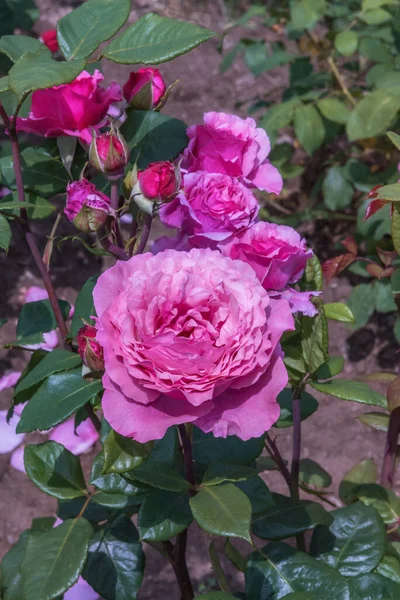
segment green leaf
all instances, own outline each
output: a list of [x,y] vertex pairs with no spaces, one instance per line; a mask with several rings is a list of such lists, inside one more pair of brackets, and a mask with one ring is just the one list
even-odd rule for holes
[[309,501],[302,500],[296,504],[288,497],[278,494],[273,494],[274,503],[274,507],[268,507],[265,511],[254,518],[252,522],[252,529],[255,535],[262,539],[275,540],[280,540],[291,537],[319,525],[330,525],[332,522],[332,518],[328,512],[320,504]]
[[49,441],[42,444],[31,444],[26,447],[24,453],[24,463],[27,474],[37,487],[47,494],[59,499],[70,499],[86,495],[87,491],[79,458],[66,449],[64,446],[53,441]]
[[170,160],[174,158],[187,146],[188,140],[186,133],[186,125],[181,121],[154,111],[137,111],[127,110],[128,119],[120,130],[132,150],[131,159],[134,162],[138,161],[138,167],[142,169],[146,167],[151,162]]
[[358,43],[358,36],[356,32],[352,31],[343,31],[335,36],[334,44],[337,51],[344,56],[351,56],[356,51]]
[[202,485],[208,486],[213,485],[217,485],[225,481],[235,482],[238,481],[242,481],[254,476],[257,474],[255,470],[249,467],[241,465],[214,462],[210,464],[202,480]]
[[6,0],[5,2],[1,2],[0,9],[0,35],[3,35],[11,33],[17,28],[28,31],[31,30],[35,22],[39,17],[39,12],[33,0]]
[[95,493],[89,503],[87,505],[87,498],[81,497],[72,500],[62,501],[58,501],[57,512],[57,517],[64,521],[68,519],[76,518],[79,514],[88,521],[95,523],[106,520],[110,517],[111,513],[108,509],[96,503],[95,500],[99,494]]
[[325,0],[297,0],[291,4],[291,20],[293,29],[298,30],[308,29],[312,28],[323,15],[326,9],[326,4]]
[[235,483],[237,487],[246,494],[250,501],[252,508],[252,515],[254,516],[263,512],[268,508],[274,506],[274,502],[273,497],[269,489],[261,477],[255,476],[243,481]]
[[20,535],[18,540],[4,556],[1,565],[1,590],[5,594],[1,597],[5,600],[25,600],[23,589],[23,585],[21,577],[21,564],[25,553],[26,547],[30,533],[28,529]]
[[119,474],[115,473],[103,475],[104,459],[104,455],[101,451],[95,458],[93,462],[90,483],[95,486],[100,490],[108,494],[117,494],[130,496],[134,496],[139,505],[144,498],[148,489],[147,485],[136,486],[129,482]]
[[328,169],[322,184],[322,189],[324,198],[324,202],[328,209],[335,211],[339,211],[350,206],[354,193],[354,189],[350,182],[346,178],[346,173],[344,168],[334,166]]
[[145,557],[141,545],[138,540],[137,530],[131,520],[123,515],[118,517],[112,522],[107,523],[98,530],[90,541],[87,561],[83,572],[83,576],[96,592],[106,599],[115,600],[134,600],[142,582],[145,562]]
[[201,488],[197,494],[190,499],[190,505],[194,518],[200,527],[212,535],[220,535],[226,537],[237,537],[242,538],[250,542],[250,537],[251,503],[244,493],[233,484],[229,483],[221,485]]
[[241,440],[236,436],[229,436],[226,438],[215,438],[212,433],[206,434],[194,426],[193,431],[193,439],[192,443],[193,457],[195,461],[205,465],[215,462],[241,464],[249,464],[260,455],[264,447],[264,436],[257,438],[252,438],[246,442]]
[[378,574],[372,573],[367,573],[356,577],[352,577],[348,579],[352,599],[356,600],[360,599],[365,600],[375,600],[379,599],[390,600],[397,600],[400,596],[400,585],[395,584],[390,580]]
[[172,466],[176,464],[178,453],[180,447],[179,445],[177,428],[172,425],[167,431],[163,438],[154,441],[154,446],[150,454],[148,461],[153,462],[161,462],[170,464]]
[[294,128],[296,137],[307,153],[307,154],[312,155],[317,148],[322,144],[325,136],[325,131],[322,119],[315,107],[310,104],[306,105],[303,104],[296,107],[294,117]]
[[400,201],[400,183],[395,183],[389,185],[383,186],[379,188],[379,199],[391,201],[396,202]]
[[305,275],[306,283],[312,286],[311,290],[312,289],[321,291],[323,288],[323,275],[322,271],[321,264],[317,256],[314,254],[311,258],[307,260],[307,266],[306,264]]
[[67,60],[89,57],[103,41],[110,39],[124,24],[129,17],[131,6],[130,0],[90,0],[84,4],[63,17],[57,24],[57,35],[60,49]]
[[375,307],[378,312],[385,313],[393,312],[397,310],[396,304],[393,297],[391,284],[387,281],[374,281],[375,303]]
[[9,73],[9,89],[15,93],[20,99],[27,94],[36,90],[49,88],[54,86],[68,83],[74,80],[85,68],[86,61],[81,59],[67,62],[60,62],[52,59],[44,54],[38,54],[26,53],[14,64]]
[[[376,86],[380,89],[384,89],[389,93],[393,95],[399,95],[400,73],[396,71],[388,71],[390,72],[385,72],[380,76],[376,82]],[[390,139],[390,132],[387,134]]]
[[166,491],[161,489],[151,488],[147,494],[141,506],[138,517],[138,525],[141,539],[147,541],[159,542],[168,540],[176,536],[189,526],[193,518],[189,504],[189,497],[187,491],[179,492]]
[[387,408],[387,402],[385,397],[371,388],[364,382],[340,379],[336,379],[336,380],[323,383],[314,382],[309,384],[315,389],[326,394],[334,396],[343,400],[353,401],[365,404]]
[[325,314],[327,318],[338,321],[348,323],[355,323],[355,319],[353,314],[349,307],[345,304],[341,302],[336,302],[332,303],[324,304]]
[[73,176],[71,171],[74,158],[77,146],[77,138],[72,136],[60,136],[56,138],[56,139],[60,157],[65,169],[71,178],[73,180]]
[[12,234],[10,226],[7,220],[4,216],[0,214],[0,249],[4,250],[8,252],[10,241],[11,243]]
[[389,415],[385,413],[381,412],[368,412],[357,416],[358,420],[369,427],[378,431],[388,432],[389,424]]
[[365,483],[359,485],[354,491],[354,495],[366,505],[369,506],[373,506],[378,512],[384,523],[389,525],[398,523],[400,516],[400,499],[393,491],[375,483]]
[[19,433],[24,433],[36,430],[46,430],[63,421],[102,390],[101,382],[97,380],[86,380],[82,378],[81,369],[76,369],[70,371],[51,375],[46,379],[25,407],[23,411],[17,427]]
[[[277,428],[284,428],[291,427],[293,423],[292,388],[286,388],[280,392],[277,399],[280,407],[280,416],[278,420],[273,426]],[[314,397],[306,392],[302,392],[300,400],[300,412],[302,421],[306,419],[314,413],[318,408],[318,402]]]
[[294,115],[294,111],[299,102],[298,98],[295,98],[288,101],[277,104],[269,108],[265,116],[260,120],[259,125],[262,128],[269,134],[279,131],[282,128],[287,126],[292,122]]
[[82,362],[80,357],[78,354],[62,349],[56,349],[47,354],[25,377],[20,379],[15,390],[15,395],[34,386],[42,381],[50,375],[62,371],[66,371],[79,366]]
[[353,288],[350,296],[347,301],[348,306],[355,319],[354,325],[354,329],[359,329],[365,325],[374,312],[375,308],[375,296],[373,288],[371,284],[365,284],[359,284]]
[[300,481],[308,486],[320,489],[326,488],[330,486],[332,482],[332,478],[326,470],[322,467],[315,461],[309,458],[305,458],[300,460]]
[[0,53],[6,55],[15,63],[22,55],[27,53],[38,54],[44,54],[49,58],[51,57],[51,53],[46,46],[37,39],[29,36],[19,35],[6,35],[1,37],[0,42]]
[[344,366],[344,358],[340,356],[335,356],[330,358],[328,362],[323,365],[316,371],[315,375],[317,379],[329,379],[336,376],[343,370]]
[[324,526],[317,527],[313,534],[310,550],[312,554],[336,569],[344,576],[354,576],[371,571],[377,566],[384,554],[386,547],[386,534],[384,524],[375,508],[359,502],[350,506],[336,510],[331,513],[334,519],[329,528]]
[[104,442],[103,446],[104,454],[104,463],[103,474],[114,473],[124,473],[138,467],[149,455],[153,446],[152,442],[141,444],[130,438],[124,437],[112,430],[111,430]]
[[88,548],[88,543],[93,531],[89,522],[81,518],[76,520],[68,520],[57,527],[43,533],[35,534],[29,537],[21,567],[23,586],[26,600],[52,600],[61,595],[77,581],[86,559]]
[[398,150],[400,150],[400,135],[399,135],[394,132],[387,132],[386,136],[387,135],[392,143],[393,143]]
[[96,316],[93,299],[93,290],[97,282],[98,276],[94,275],[87,280],[81,289],[75,302],[74,313],[72,320],[70,333],[71,337],[76,337],[80,328],[84,326],[83,320],[89,323],[95,323],[90,317]]
[[396,583],[400,583],[400,563],[398,555],[397,556],[389,555],[385,555],[378,565],[376,569],[377,573],[391,580]]
[[392,16],[387,10],[380,8],[368,11],[359,15],[362,21],[369,25],[379,25],[393,18]]
[[235,597],[223,592],[211,592],[206,594],[202,594],[198,597],[203,599],[204,600],[235,600]]
[[310,372],[313,373],[322,365],[327,362],[329,358],[328,347],[329,342],[328,335],[328,326],[322,302],[318,307],[319,313],[314,317],[303,316],[301,322],[301,346],[305,362]]
[[[317,101],[318,108],[324,117],[336,123],[345,125],[351,113],[345,104],[336,98],[332,97],[327,97],[329,98],[324,98]],[[344,35],[343,33],[338,35]]]
[[102,56],[116,62],[126,64],[148,64],[153,65],[168,61],[195,48],[215,35],[215,33],[211,31],[190,23],[167,18],[151,13],[142,17],[111,42],[103,51]]
[[400,209],[396,202],[393,206],[393,211],[391,215],[391,232],[393,245],[396,251],[400,254]]
[[184,479],[174,468],[167,463],[159,462],[146,461],[136,468],[131,472],[123,474],[130,479],[128,480],[138,481],[149,485],[158,488],[171,491],[182,491],[187,490],[190,486],[189,482]]
[[352,112],[347,123],[347,133],[350,141],[372,137],[385,133],[395,118],[400,107],[400,97],[392,96],[380,89],[369,94],[360,101]]
[[357,499],[355,493],[360,484],[369,483],[375,483],[377,478],[377,466],[373,459],[366,459],[357,464],[348,471],[341,482],[339,488],[339,495],[341,500],[346,504],[350,504]]
[[[19,317],[17,327],[17,339],[23,338],[37,334],[51,331],[57,328],[57,322],[49,300],[40,300],[38,301],[25,303],[22,308]],[[71,308],[69,303],[63,300],[58,300],[59,304],[64,320],[67,320]]]
[[306,554],[282,543],[276,542],[263,547],[261,552],[254,552],[250,555],[245,575],[246,585],[246,599],[251,600],[278,600],[293,592],[304,592],[308,598],[318,600],[327,600],[327,593],[329,593],[329,600],[350,600],[347,582],[336,570]]

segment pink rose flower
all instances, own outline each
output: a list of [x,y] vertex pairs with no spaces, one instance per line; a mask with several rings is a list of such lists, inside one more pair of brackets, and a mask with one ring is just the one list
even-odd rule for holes
[[142,442],[161,438],[170,426],[191,421],[204,431],[220,437],[235,434],[244,440],[262,435],[278,418],[280,411],[275,397],[286,385],[288,378],[283,362],[279,341],[283,332],[293,328],[293,320],[287,301],[271,300],[248,265],[240,261],[233,261],[210,249],[192,249],[189,253],[170,250],[154,255],[148,254],[138,255],[125,262],[121,261],[101,275],[94,289],[94,302],[98,318],[97,340],[103,346],[106,372],[103,378],[104,392],[102,403],[105,418],[118,433]]
[[94,231],[104,224],[110,212],[110,199],[104,194],[96,188],[94,184],[85,179],[74,181],[67,185],[67,198],[64,212],[69,220],[74,223],[77,227],[83,231]]
[[152,200],[160,202],[164,201],[171,200],[178,190],[180,186],[180,178],[177,173],[177,169],[173,163],[166,161],[162,161],[154,163],[150,163],[147,168],[138,173],[139,184],[140,190],[146,199]]
[[42,34],[39,38],[40,41],[53,53],[57,52],[59,48],[56,29],[49,29],[42,33]]
[[97,328],[90,325],[84,325],[79,331],[76,338],[78,345],[78,352],[85,364],[93,371],[103,370],[104,368],[103,350],[99,343],[96,340]]
[[93,76],[84,70],[73,82],[42,90],[38,90],[33,93],[31,111],[28,118],[17,118],[17,126],[18,130],[47,137],[74,136],[79,138],[86,143],[90,143],[92,136],[92,128],[97,129],[105,124],[105,118],[112,102],[116,102],[122,99],[120,87],[115,81],[106,89],[99,86],[99,82],[105,78],[97,69]]
[[[313,254],[312,250],[308,249],[305,240],[291,227],[265,222],[259,222],[235,236],[219,244],[219,248],[224,256],[228,256],[235,260],[242,260],[251,266],[265,289],[273,296],[287,299],[294,313],[300,311],[311,316],[317,312],[310,300],[315,292],[299,292],[288,288],[289,284],[294,284],[300,279],[304,272],[307,261]],[[272,292],[281,292],[273,295]]]
[[204,114],[204,125],[194,125],[188,129],[189,145],[185,151],[182,166],[190,172],[197,171],[206,171],[210,173],[218,173],[239,178],[245,185],[276,194],[280,193],[283,183],[279,172],[267,159],[270,149],[269,139],[265,131],[261,128],[257,128],[253,118],[242,119],[236,116],[223,113],[210,112]]
[[112,130],[92,138],[89,154],[90,164],[96,169],[110,176],[114,176],[118,178],[122,176],[126,165],[129,161],[129,149],[126,142],[118,130],[116,131]]
[[128,104],[136,109],[143,110],[152,110],[160,101],[166,91],[166,85],[161,74],[158,69],[151,67],[146,67],[130,73],[128,81],[123,85],[123,94]]
[[236,178],[217,173],[200,172],[184,174],[183,183],[184,192],[171,202],[162,206],[159,213],[161,221],[167,226],[181,229],[188,235],[198,237],[204,237],[210,240],[219,241],[223,240],[240,230],[249,227],[256,219],[259,207],[258,201],[249,189],[239,182]]

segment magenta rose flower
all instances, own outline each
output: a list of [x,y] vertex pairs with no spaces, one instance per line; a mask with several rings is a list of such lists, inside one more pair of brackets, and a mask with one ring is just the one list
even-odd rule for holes
[[112,102],[116,102],[122,99],[120,86],[114,82],[106,89],[99,86],[99,82],[105,78],[97,69],[92,76],[85,70],[71,83],[65,84],[42,90],[35,91],[32,96],[32,107],[28,118],[17,118],[17,126],[18,130],[47,137],[74,136],[79,138],[86,143],[90,143],[92,136],[92,128],[97,129],[105,124],[105,118]]
[[279,297],[287,299],[294,312],[300,311],[311,316],[317,312],[310,300],[315,292],[299,292],[287,287],[297,282],[303,274],[306,266],[307,260],[312,257],[313,253],[306,245],[306,241],[291,227],[265,222],[259,222],[235,236],[223,242],[218,246],[224,256],[228,256],[235,260],[241,260],[247,263],[252,267],[263,286],[271,295],[271,291],[280,292]]
[[270,149],[269,138],[264,130],[257,127],[253,118],[242,119],[236,116],[223,113],[210,112],[204,114],[204,125],[194,125],[188,129],[189,145],[185,151],[182,166],[190,172],[197,171],[206,171],[210,173],[218,173],[239,178],[241,182],[249,187],[253,187],[275,194],[279,194],[283,186],[282,178],[279,172],[267,159]]
[[288,378],[283,362],[279,341],[283,331],[293,329],[293,320],[287,301],[271,300],[250,267],[241,261],[233,261],[210,249],[193,249],[189,252],[168,250],[154,256],[150,254],[138,255],[126,262],[121,261],[100,276],[94,290],[94,302],[98,317],[96,339],[103,348],[106,373],[103,377],[104,393],[102,405],[106,419],[117,432],[142,442],[161,438],[169,426],[191,421],[204,431],[220,437],[235,434],[244,440],[262,435],[277,420],[280,411],[276,396],[286,385]]
[[258,202],[250,190],[243,185],[235,178],[223,174],[202,172],[184,174],[183,183],[184,194],[182,193],[174,200],[160,208],[160,218],[165,225],[181,229],[190,236],[203,237],[209,240],[220,241],[229,237],[234,233],[249,226],[255,221],[259,207]]
[[158,69],[151,67],[146,67],[130,73],[128,81],[123,85],[123,93],[126,100],[132,107],[141,110],[152,110],[160,101],[166,91],[166,85],[161,74]]
[[128,164],[130,152],[127,143],[118,130],[112,130],[93,137],[89,151],[89,160],[91,165],[96,169],[108,175],[109,179],[115,179],[119,178],[123,175],[125,166]]
[[96,231],[99,227],[105,223],[110,211],[110,199],[103,193],[96,188],[94,184],[85,179],[72,182],[67,185],[67,200],[64,212],[69,220],[75,224],[77,228],[83,231]]
[[171,200],[180,188],[180,182],[179,171],[172,162],[166,161],[158,161],[160,162],[150,163],[147,168],[138,172],[139,186],[140,190],[146,199],[157,201],[159,202]]

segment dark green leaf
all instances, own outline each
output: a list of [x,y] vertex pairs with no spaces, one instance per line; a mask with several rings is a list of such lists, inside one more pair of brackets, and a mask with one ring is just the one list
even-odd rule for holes
[[148,487],[144,485],[140,487],[132,484],[119,474],[115,473],[103,475],[102,473],[104,465],[104,456],[102,451],[95,458],[93,462],[90,483],[95,486],[100,490],[108,494],[120,494],[124,495],[135,496],[138,504],[141,502],[146,494]]
[[154,441],[154,446],[147,461],[154,462],[158,462],[169,463],[172,467],[176,462],[179,447],[177,427],[170,427],[167,431],[163,438]]
[[263,539],[274,540],[279,540],[284,539],[313,528],[320,524],[327,525],[332,524],[332,518],[328,512],[319,504],[313,502],[302,500],[296,505],[290,498],[277,494],[273,494],[274,502],[274,506],[269,508],[264,512],[257,516],[252,522],[252,527],[254,534]]
[[141,539],[148,541],[166,541],[177,535],[187,528],[193,519],[189,503],[189,497],[187,491],[181,492],[175,492],[152,488],[148,492],[141,506],[138,517],[138,525]]
[[294,111],[299,102],[297,98],[285,102],[279,103],[271,107],[259,123],[259,126],[263,128],[269,134],[276,132],[280,129],[287,126],[292,122],[294,115]]
[[132,471],[124,474],[125,478],[129,476],[129,480],[138,481],[149,485],[158,488],[171,491],[182,491],[187,490],[190,486],[189,482],[184,479],[170,464],[161,462],[158,463],[150,461],[146,461]]
[[309,458],[305,458],[300,460],[300,481],[308,486],[314,487],[318,489],[326,488],[330,486],[332,482],[332,478],[326,470],[322,467],[315,461]]
[[386,10],[381,8],[376,8],[378,9],[368,11],[363,13],[361,13],[360,17],[366,24],[371,25],[378,25],[383,23],[391,19],[392,15]]
[[23,30],[30,31],[35,22],[39,17],[39,11],[33,0],[7,0],[0,3],[0,35],[10,34],[13,33],[14,29],[19,28]]
[[312,28],[323,15],[326,9],[326,4],[325,0],[295,0],[291,6],[291,17],[293,29],[298,30],[308,29]]
[[313,373],[322,365],[327,362],[329,358],[328,347],[329,342],[327,321],[322,303],[318,307],[318,314],[314,317],[303,316],[301,322],[301,344],[303,355],[305,362],[308,367],[310,372]]
[[228,483],[221,485],[201,488],[195,496],[190,499],[190,506],[194,517],[200,527],[212,535],[220,535],[226,537],[240,537],[250,542],[250,535],[251,505],[249,500],[244,493],[233,484]]
[[344,358],[340,356],[334,356],[329,359],[329,361],[323,365],[316,371],[315,375],[317,379],[329,379],[336,376],[343,370],[344,366]]
[[342,124],[346,124],[347,121],[350,115],[350,111],[345,104],[336,98],[330,97],[316,101],[318,108],[324,117],[336,123]]
[[387,408],[387,402],[385,397],[371,388],[364,382],[340,379],[335,380],[322,383],[314,382],[309,384],[315,389],[326,394],[334,396],[343,400],[353,401],[365,404]]
[[258,476],[236,483],[236,485],[242,492],[244,492],[249,499],[252,507],[252,515],[254,516],[263,512],[268,508],[274,506],[274,502],[273,497],[269,489],[263,480]]
[[51,374],[72,369],[80,365],[82,361],[79,355],[70,351],[60,349],[56,349],[51,352],[47,353],[37,366],[28,372],[25,377],[21,378],[18,383],[15,390],[16,395],[34,386],[42,381]]
[[25,552],[30,532],[27,530],[20,535],[18,540],[4,556],[1,565],[1,589],[4,595],[1,597],[5,600],[25,600],[25,597],[23,589],[23,583],[21,577],[21,565]]
[[59,47],[64,56],[68,60],[88,57],[95,51],[102,42],[111,38],[123,25],[129,17],[131,6],[130,0],[90,0],[84,4],[66,15],[58,22],[57,27]]
[[254,552],[250,555],[245,575],[246,581],[246,600],[278,600],[293,592],[303,592],[314,600],[327,600],[327,592],[330,600],[350,600],[348,585],[346,581],[336,570],[306,554],[284,544],[275,542],[264,547],[261,552]]
[[10,226],[7,220],[4,216],[0,214],[0,249],[5,250],[7,253],[10,245],[12,235]]
[[47,47],[37,39],[29,36],[19,35],[6,35],[0,38],[0,53],[7,55],[14,63],[24,54],[28,52],[34,54],[45,54],[50,59],[51,54]]
[[350,587],[351,597],[352,600],[376,600],[380,599],[385,600],[397,600],[400,596],[400,585],[395,584],[390,580],[378,574],[372,573],[368,573],[358,576],[349,578],[348,581]]
[[186,133],[186,126],[183,122],[179,120],[154,111],[127,111],[128,117],[121,131],[129,146],[132,149],[131,160],[138,163],[138,168],[145,168],[150,162],[154,162],[174,159],[187,145],[188,141]]
[[104,442],[103,446],[104,454],[104,463],[103,474],[114,473],[124,473],[138,467],[149,455],[153,446],[152,442],[141,444],[130,438],[124,437],[112,430],[111,430]]
[[340,484],[339,491],[339,495],[342,501],[346,504],[350,504],[356,500],[356,496],[355,493],[360,484],[369,483],[375,483],[377,478],[377,466],[373,459],[366,459],[357,464],[346,473]]
[[[95,502],[96,494],[95,494],[90,502],[86,505],[87,498],[81,497],[70,500],[58,502],[57,515],[61,520],[71,519],[77,517],[79,514],[87,520],[91,522],[95,523],[107,520],[111,515],[111,511]],[[86,506],[82,514],[81,512],[85,504]]]
[[46,430],[63,421],[75,411],[82,406],[103,389],[99,380],[86,380],[82,378],[81,369],[77,369],[70,371],[52,375],[47,379],[44,382],[25,407],[22,413],[18,428],[19,433],[32,431],[36,429],[42,430]]
[[264,436],[257,438],[252,438],[247,441],[243,441],[235,436],[229,436],[226,438],[215,438],[212,433],[206,434],[194,426],[193,431],[193,457],[196,462],[207,465],[212,462],[216,462],[240,464],[249,464],[261,454],[264,446]]
[[317,148],[321,145],[324,139],[325,133],[324,125],[321,117],[315,107],[310,104],[306,105],[303,104],[296,107],[294,117],[294,123],[295,135],[299,142],[304,148],[308,155],[312,155]]
[[26,471],[31,480],[44,492],[59,499],[70,499],[86,495],[87,491],[79,458],[70,452],[60,444],[53,441],[49,441],[42,444],[31,444],[26,447],[24,453],[24,463]]
[[400,583],[400,561],[398,556],[387,555],[382,558],[376,569],[376,572],[386,578],[398,584]]
[[[281,428],[289,427],[293,425],[293,417],[292,394],[291,388],[286,388],[280,392],[277,399],[280,406],[280,416],[278,420],[274,425],[274,427]],[[305,420],[315,412],[318,408],[318,402],[314,397],[306,392],[302,392],[300,400],[300,404],[301,420]]]
[[235,597],[223,592],[211,592],[206,594],[202,594],[198,597],[203,599],[204,600],[235,600]]
[[358,329],[364,326],[372,315],[375,309],[375,296],[371,284],[361,284],[354,287],[349,298],[348,298],[347,302],[350,309],[355,318],[354,329]]
[[354,495],[366,505],[369,506],[373,506],[378,512],[382,520],[389,525],[398,523],[400,519],[400,499],[393,491],[375,483],[365,483],[359,485],[354,491]]
[[202,484],[208,486],[213,485],[217,485],[225,481],[228,481],[232,482],[245,480],[256,475],[256,471],[249,467],[243,465],[214,462],[216,463],[211,463],[203,477]]
[[316,528],[313,535],[311,545],[311,554],[335,568],[344,576],[354,576],[372,571],[378,565],[384,554],[386,547],[386,536],[384,524],[375,508],[359,503],[331,512],[334,520],[330,527],[322,526]]
[[145,562],[145,557],[141,545],[138,540],[137,530],[132,522],[128,517],[120,516],[112,522],[106,524],[98,530],[90,541],[88,557],[83,573],[83,577],[94,589],[99,594],[106,600],[134,600],[142,582]]
[[360,101],[352,112],[347,123],[347,133],[350,141],[372,137],[385,133],[395,118],[400,108],[400,97],[392,96],[380,89],[369,94]]
[[92,316],[96,316],[93,300],[93,290],[99,276],[91,276],[82,287],[75,303],[74,314],[71,325],[71,329],[70,333],[71,337],[76,337],[79,330],[84,324],[82,319],[90,323],[94,323],[91,319]]
[[81,518],[76,520],[68,520],[57,527],[43,533],[33,535],[29,537],[21,567],[21,573],[26,600],[52,600],[63,593],[77,581],[86,559],[88,548],[88,543],[93,531],[89,522]]
[[339,211],[350,206],[354,194],[354,190],[350,182],[346,178],[345,169],[342,167],[332,166],[327,172],[323,181],[322,187],[325,205],[332,211]]
[[[48,332],[57,328],[57,322],[49,300],[39,300],[41,301],[29,302],[24,304],[21,310],[17,326],[17,338],[20,339],[40,333]],[[59,300],[59,305],[65,321],[69,314],[71,308],[69,303],[63,300]]]
[[148,64],[153,65],[168,61],[198,46],[216,34],[211,31],[190,23],[167,18],[151,13],[142,17],[111,42],[103,51],[103,56],[113,61],[126,64]]

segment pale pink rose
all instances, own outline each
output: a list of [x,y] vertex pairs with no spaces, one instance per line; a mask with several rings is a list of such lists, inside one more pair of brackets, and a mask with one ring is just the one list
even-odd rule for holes
[[[123,93],[126,100],[132,107],[141,110],[150,110],[157,106],[166,91],[166,85],[161,74],[158,69],[151,67],[146,67],[130,73],[128,81],[123,85]],[[143,93],[143,87],[149,85],[148,93]]]
[[20,419],[19,415],[14,414],[8,423],[7,421],[7,410],[0,410],[0,454],[3,454],[11,452],[17,448],[22,442],[26,434],[16,434],[16,428]]
[[24,462],[24,453],[25,447],[26,446],[22,445],[12,452],[10,459],[10,466],[14,469],[22,473],[26,473]]
[[66,592],[64,594],[64,600],[99,600],[100,598],[99,596],[87,582],[80,576],[78,582],[73,586]]
[[28,118],[17,118],[17,130],[48,137],[71,136],[80,138],[83,142],[90,143],[92,136],[92,129],[98,129],[106,123],[105,118],[112,102],[120,101],[122,97],[120,86],[114,82],[106,89],[102,88],[99,84],[105,77],[96,69],[93,75],[84,70],[73,82],[42,90],[35,91],[32,95],[32,106]]
[[305,292],[298,291],[290,287],[288,287],[278,292],[269,292],[270,296],[275,298],[284,299],[288,301],[293,313],[298,312],[310,317],[315,316],[318,312],[317,307],[310,301],[314,297],[319,296],[321,292],[315,291],[303,291]]
[[18,381],[21,375],[21,371],[14,371],[0,378],[0,391],[14,387]]
[[142,442],[161,438],[169,426],[192,421],[206,432],[213,431],[216,436],[236,435],[245,440],[259,436],[269,429],[277,419],[280,411],[275,398],[288,381],[279,343],[282,333],[293,328],[293,320],[287,301],[271,300],[248,265],[240,261],[233,261],[210,249],[194,249],[189,252],[168,250],[153,256],[149,254],[138,255],[125,262],[121,261],[100,276],[94,290],[94,302],[98,318],[97,340],[103,346],[106,372],[102,380],[105,390],[102,403],[105,418],[118,433]]
[[219,173],[239,178],[245,185],[276,194],[280,193],[283,183],[279,171],[267,159],[270,149],[270,143],[266,132],[261,128],[257,128],[253,118],[242,119],[238,116],[222,113],[210,112],[204,114],[204,125],[194,125],[188,129],[189,144],[183,155],[182,167],[190,172],[197,171],[206,171],[210,173]]
[[154,255],[165,250],[170,249],[178,250],[183,251],[190,251],[192,247],[189,243],[187,235],[182,232],[178,232],[175,236],[162,236],[156,239],[153,243],[151,247],[151,251]]
[[[211,240],[216,242],[224,240],[239,231],[250,226],[255,221],[259,209],[259,205],[257,200],[250,190],[240,183],[238,179],[226,175],[215,173],[199,172],[185,174],[183,178],[183,192],[173,201],[160,207],[160,219],[166,226],[178,228],[190,236],[196,238],[207,238],[207,244]],[[195,238],[191,245],[197,245]]]
[[89,418],[79,424],[75,431],[74,416],[54,428],[49,435],[49,440],[51,440],[59,443],[66,447],[69,451],[76,455],[80,455],[89,451],[99,438],[99,435]]

